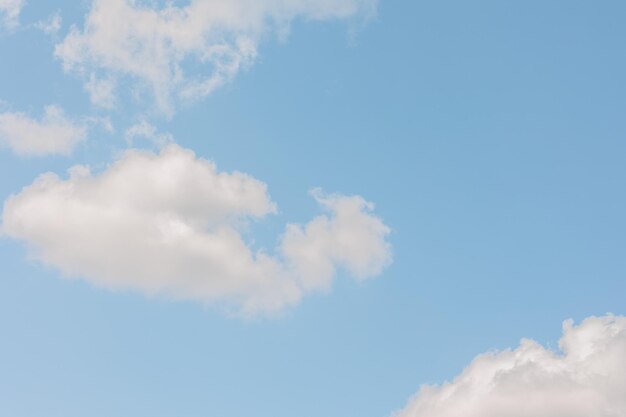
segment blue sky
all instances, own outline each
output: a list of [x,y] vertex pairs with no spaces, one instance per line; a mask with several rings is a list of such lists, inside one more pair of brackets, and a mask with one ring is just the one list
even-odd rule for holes
[[[5,134],[0,139],[0,194],[5,202],[48,170],[67,180],[66,169],[88,164],[95,176],[108,171],[130,146],[157,155],[163,145],[144,138],[128,141],[124,131],[144,121],[179,148],[215,162],[220,172],[240,171],[265,184],[277,210],[258,221],[252,218],[241,233],[249,248],[277,253],[287,223],[305,224],[325,212],[308,193],[314,186],[341,197],[358,195],[376,206],[359,212],[365,222],[379,220],[389,229],[362,235],[371,245],[354,255],[381,260],[366,268],[369,279],[350,279],[360,264],[342,251],[315,246],[338,266],[331,285],[310,290],[302,283],[302,299],[288,301],[276,312],[245,315],[222,310],[220,303],[240,303],[229,297],[198,301],[188,285],[176,293],[155,291],[145,283],[96,284],[100,265],[72,264],[73,253],[43,258],[33,247],[66,241],[68,235],[43,236],[45,218],[64,231],[71,220],[47,214],[48,206],[35,206],[30,232],[10,232],[0,240],[0,416],[216,416],[383,417],[403,407],[422,384],[440,384],[457,376],[479,353],[517,347],[521,338],[533,338],[548,349],[557,350],[563,320],[625,313],[626,180],[626,60],[622,51],[626,35],[624,2],[538,1],[351,2],[316,2],[325,13],[292,2],[297,12],[260,12],[260,21],[285,19],[289,25],[288,33],[270,23],[257,34],[235,27],[223,39],[243,33],[254,41],[257,54],[210,93],[191,101],[171,98],[171,110],[157,107],[150,82],[84,59],[85,71],[65,70],[55,46],[64,43],[73,24],[81,34],[93,2],[26,2],[15,24],[5,23],[0,35],[0,113],[40,120],[47,104],[63,109],[64,118],[86,131],[68,154],[20,155]],[[92,103],[83,85],[90,73],[119,80],[113,107]],[[116,254],[100,248],[96,227],[82,243],[102,256],[97,260],[116,265]],[[191,80],[211,66],[196,61],[192,53],[179,63]],[[62,19],[59,29],[46,33],[35,26],[57,13]],[[160,262],[132,251],[125,254],[140,269]],[[261,296],[245,285],[239,295],[255,302]],[[406,409],[404,417],[436,416]],[[73,268],[82,271],[73,279],[63,278]],[[357,6],[337,11],[327,4]],[[285,279],[300,280],[311,269]],[[4,206],[3,227],[7,228],[8,209]],[[173,98],[185,86],[173,86]],[[121,244],[133,236],[118,236]]]

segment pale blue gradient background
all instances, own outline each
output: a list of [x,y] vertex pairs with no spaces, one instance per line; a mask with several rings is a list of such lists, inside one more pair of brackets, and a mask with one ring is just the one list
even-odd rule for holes
[[[306,221],[318,211],[306,190],[317,185],[326,190],[360,194],[376,203],[376,212],[392,227],[395,262],[380,278],[359,285],[342,276],[330,293],[311,297],[279,318],[244,322],[192,303],[173,303],[132,294],[109,293],[81,282],[59,279],[58,273],[28,260],[24,248],[16,242],[0,239],[0,415],[15,417],[139,417],[384,417],[403,405],[422,383],[437,383],[454,376],[479,352],[516,345],[521,337],[531,337],[556,348],[562,320],[609,312],[626,314],[626,4],[622,1],[448,1],[416,2],[381,0],[378,16],[352,38],[345,23],[296,22],[287,41],[265,43],[258,63],[203,102],[180,109],[171,121],[153,120],[162,130],[171,132],[180,144],[216,161],[222,169],[245,171],[266,182],[281,213],[254,227],[256,243],[271,248],[286,221]],[[39,115],[44,104],[57,103],[74,116],[103,114],[91,108],[78,80],[64,73],[52,55],[53,41],[34,29],[0,35],[0,97],[15,109]],[[125,102],[112,116],[118,135],[96,129],[71,157],[21,158],[0,149],[0,195],[5,199],[48,169],[61,173],[76,162],[103,168],[125,145],[121,132],[138,117],[134,106]],[[71,23],[81,23],[87,2],[30,2],[21,19],[30,23],[60,9],[64,18],[63,34]]]

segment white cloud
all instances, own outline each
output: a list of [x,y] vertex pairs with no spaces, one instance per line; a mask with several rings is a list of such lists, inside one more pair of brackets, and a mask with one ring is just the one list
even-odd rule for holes
[[83,124],[67,118],[62,109],[53,105],[45,106],[43,117],[39,121],[19,112],[6,112],[0,113],[0,144],[4,143],[16,153],[22,155],[69,154],[78,143],[85,139],[86,128]]
[[96,285],[113,289],[127,289],[177,299],[190,299],[228,307],[245,314],[275,311],[298,302],[307,291],[327,288],[338,267],[344,267],[360,278],[375,276],[392,259],[386,238],[390,230],[370,212],[372,206],[359,197],[334,196],[324,197],[317,191],[316,198],[328,212],[303,227],[290,225],[275,254],[251,250],[244,237],[246,224],[275,212],[276,207],[267,193],[265,184],[245,174],[219,172],[214,165],[175,145],[168,145],[158,154],[130,149],[104,172],[94,175],[84,166],[73,167],[65,181],[52,173],[43,174],[35,182],[7,200],[4,205],[2,233],[27,242],[36,258],[59,269],[67,276],[82,278]]
[[566,321],[563,326],[563,335],[559,343],[561,352],[554,352],[531,340],[523,340],[517,350],[483,354],[479,356],[452,382],[437,386],[424,386],[402,411],[398,412],[395,417],[587,417],[626,417],[626,317],[609,316],[602,317],[590,317],[575,327],[572,321]]
[[340,195],[324,196],[318,188],[312,192],[317,202],[324,208],[334,214],[333,218],[322,216],[317,217],[304,226],[292,224],[288,226],[282,242],[282,251],[290,262],[291,266],[297,273],[303,286],[308,289],[324,289],[329,288],[336,264],[343,265],[356,279],[364,279],[379,274],[390,261],[389,247],[384,238],[390,231],[379,219],[368,214],[374,208],[372,204],[357,196],[348,197]]
[[[103,79],[111,86],[114,79],[124,75],[134,79],[138,85],[152,91],[158,110],[171,115],[174,101],[193,99],[205,96],[234,77],[240,69],[254,61],[261,38],[273,30],[284,32],[292,20],[298,17],[317,20],[342,19],[372,13],[378,0],[191,0],[179,7],[170,1],[159,7],[156,2],[144,2],[132,0],[94,0],[82,29],[73,27],[63,42],[56,46],[55,55],[62,60],[65,70],[81,73],[90,86],[88,92],[97,91],[98,80]],[[196,71],[187,71],[185,62],[191,62]],[[99,99],[93,98],[94,103],[100,103]]]
[[18,26],[19,22],[18,21],[20,13],[25,4],[25,0],[0,0],[0,26],[4,25],[6,28],[12,29]]

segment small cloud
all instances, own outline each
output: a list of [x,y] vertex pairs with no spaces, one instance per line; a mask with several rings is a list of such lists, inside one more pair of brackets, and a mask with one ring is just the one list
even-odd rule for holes
[[45,106],[43,116],[38,120],[23,113],[7,111],[0,113],[0,144],[4,144],[20,155],[37,156],[57,154],[66,155],[70,154],[76,145],[85,139],[87,130],[84,124],[68,118],[60,107],[53,105]]
[[168,133],[159,133],[155,126],[144,120],[128,128],[125,132],[125,137],[127,142],[132,145],[136,139],[141,138],[146,139],[155,144],[156,146],[161,147],[174,143],[174,139],[172,135]]
[[37,22],[34,26],[38,29],[42,31],[46,34],[50,36],[57,34],[61,27],[62,22],[62,18],[59,11],[46,20]]

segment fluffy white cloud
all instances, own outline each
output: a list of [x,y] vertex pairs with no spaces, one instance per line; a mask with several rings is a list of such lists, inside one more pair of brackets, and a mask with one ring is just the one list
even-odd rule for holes
[[344,267],[360,278],[374,276],[391,261],[390,249],[386,240],[389,230],[380,219],[370,213],[372,206],[361,198],[336,195],[325,197],[318,192],[314,195],[329,213],[316,218],[305,227],[290,225],[275,254],[251,250],[244,238],[246,224],[274,212],[276,207],[267,193],[265,184],[245,174],[219,172],[213,163],[196,157],[191,151],[170,144],[158,154],[131,149],[101,174],[94,175],[84,166],[74,166],[65,180],[52,173],[43,174],[35,182],[7,200],[4,205],[2,233],[27,242],[36,258],[47,264],[59,268],[66,276],[82,278],[99,286],[114,289],[128,289],[176,299],[190,299],[225,306],[246,314],[274,311],[296,303],[308,291],[327,288],[338,267]]
[[531,340],[523,340],[516,350],[479,355],[453,382],[437,386],[424,386],[405,408],[394,417],[581,417],[626,417],[626,317],[590,317],[576,327],[571,320],[563,324],[563,335],[559,343],[561,353],[556,353]]
[[0,26],[4,25],[5,26],[10,29],[14,28],[18,25],[18,21],[19,15],[22,9],[25,4],[25,0],[0,0]]
[[347,197],[340,195],[325,196],[318,188],[311,193],[317,202],[328,211],[335,214],[332,218],[325,216],[317,217],[304,226],[292,224],[288,225],[281,245],[282,251],[294,271],[296,271],[302,286],[308,290],[329,288],[334,272],[335,265],[342,265],[357,279],[364,279],[379,274],[390,261],[389,247],[384,238],[389,232],[388,227],[379,219],[369,214],[373,209],[373,204],[358,196]]
[[[110,105],[116,78],[128,76],[137,81],[139,86],[146,87],[153,93],[157,108],[163,113],[171,114],[176,99],[192,99],[208,95],[216,88],[228,81],[244,66],[254,61],[261,38],[272,30],[285,32],[292,20],[297,17],[320,20],[346,18],[373,12],[377,0],[191,0],[178,7],[172,2],[153,2],[130,0],[94,0],[82,29],[73,27],[63,42],[57,45],[55,55],[62,60],[65,70],[81,73],[87,82],[87,90],[94,95],[92,102]],[[186,71],[184,62],[191,62],[195,70]],[[106,100],[101,100],[102,90],[106,90]]]
[[39,121],[19,112],[8,112],[0,113],[0,144],[4,143],[16,153],[22,155],[69,154],[78,143],[85,139],[86,133],[86,128],[84,124],[67,118],[62,109],[56,106],[51,105],[45,107],[43,116]]

